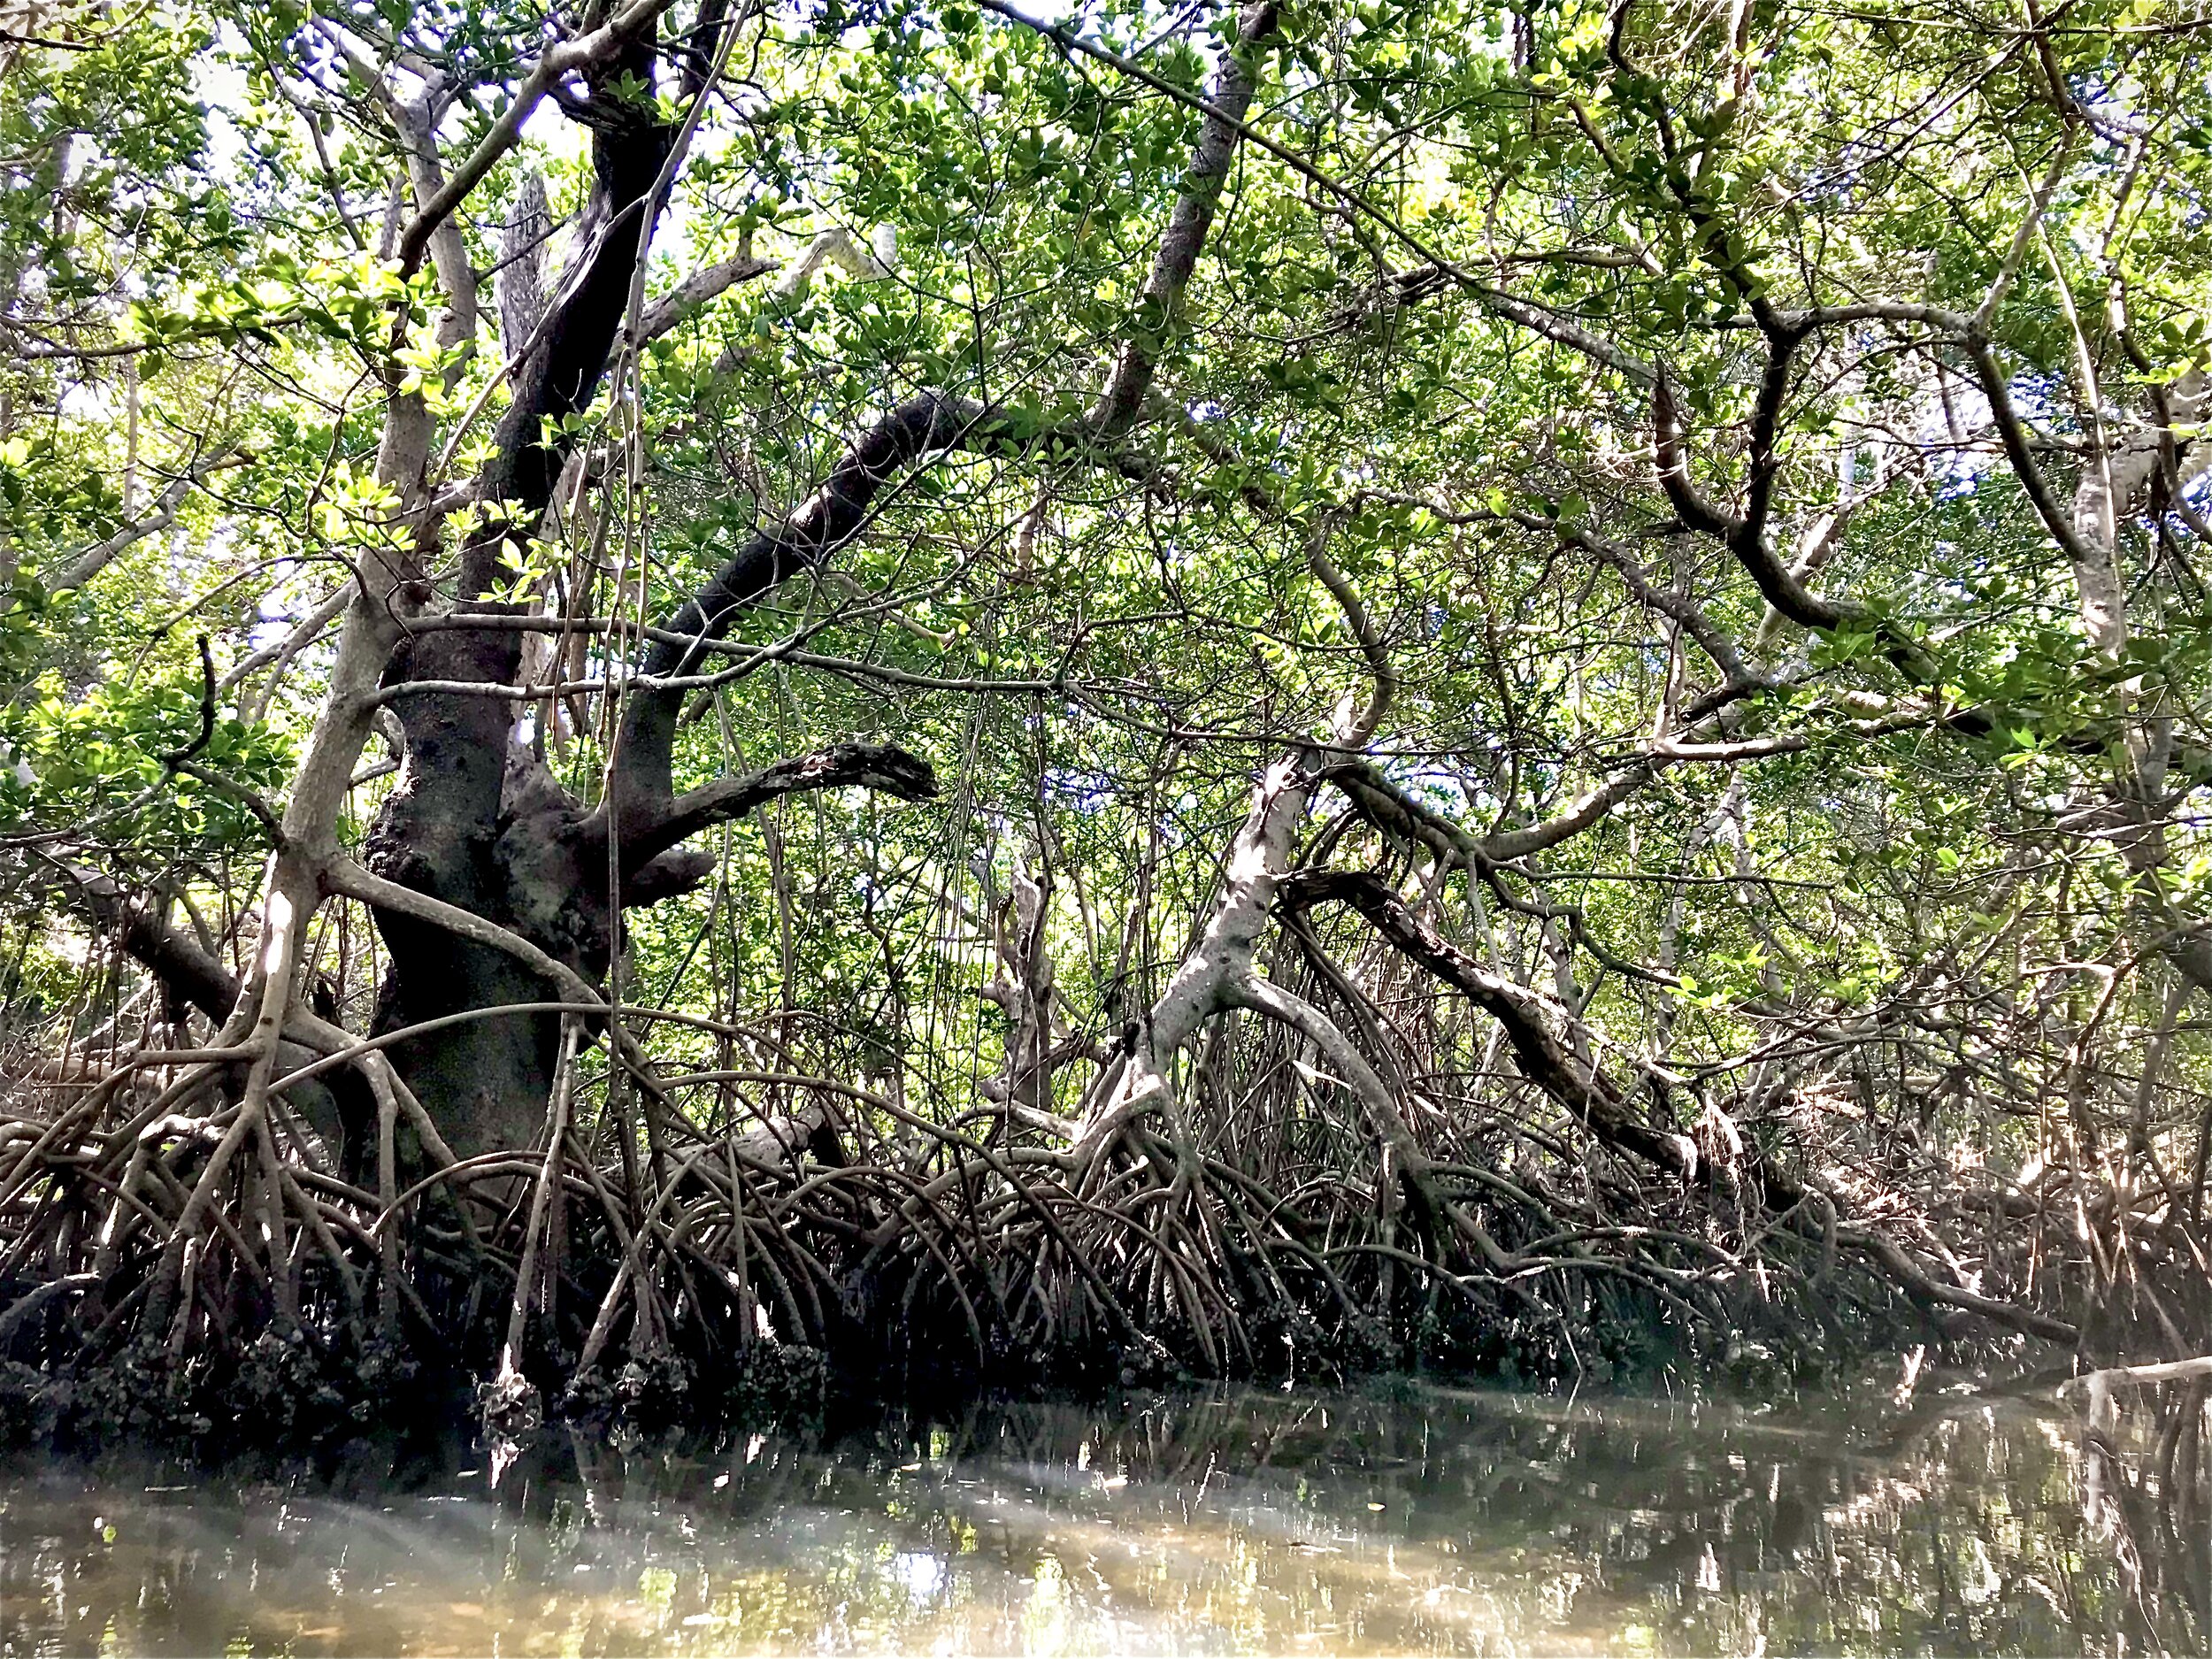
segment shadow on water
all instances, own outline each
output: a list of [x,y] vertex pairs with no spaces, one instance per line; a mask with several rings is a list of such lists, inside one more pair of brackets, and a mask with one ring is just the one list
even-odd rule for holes
[[2140,1400],[2093,1430],[2045,1402],[1927,1383],[1909,1404],[1869,1389],[1764,1409],[1720,1402],[1517,1395],[1405,1384],[1318,1398],[1243,1390],[1131,1397],[1114,1405],[983,1405],[944,1421],[889,1415],[810,1441],[765,1434],[656,1447],[550,1439],[493,1489],[465,1446],[400,1471],[360,1462],[289,1484],[242,1484],[119,1467],[16,1469],[0,1485],[0,1653],[698,1653],[757,1650],[1002,1652],[2202,1652],[2212,1578],[2202,1391]]

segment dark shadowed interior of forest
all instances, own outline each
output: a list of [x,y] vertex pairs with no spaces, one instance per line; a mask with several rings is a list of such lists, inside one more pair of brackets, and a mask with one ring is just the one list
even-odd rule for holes
[[[195,1601],[172,1580],[249,1480],[325,1507],[301,1538],[222,1546],[221,1581],[316,1578],[319,1526],[383,1537],[394,1597],[473,1608],[463,1646],[560,1643],[453,1562],[409,1578],[449,1500],[479,1545],[626,1575],[627,1599],[546,1602],[590,1650],[950,1644],[954,1649],[2189,1650],[2212,1639],[2212,13],[2193,0],[0,0],[0,1532],[28,1526],[49,1613],[0,1614],[0,1651],[402,1648],[454,1639],[348,1603]],[[648,1517],[698,1502],[742,1585]],[[1032,1517],[974,1556],[984,1486]],[[1375,1589],[1402,1548],[1427,1614]],[[82,1555],[79,1510],[135,1529]]]

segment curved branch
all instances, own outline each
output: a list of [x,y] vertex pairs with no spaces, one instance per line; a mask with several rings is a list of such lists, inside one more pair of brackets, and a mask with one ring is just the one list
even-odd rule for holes
[[1241,8],[1235,36],[1207,93],[1205,127],[1183,178],[1180,192],[1139,301],[1136,323],[1123,345],[1089,423],[1099,437],[1111,441],[1136,421],[1150,389],[1161,354],[1180,314],[1183,297],[1213,222],[1255,90],[1258,50],[1277,31],[1278,10],[1272,0],[1257,0]]
[[641,341],[649,342],[660,338],[704,305],[739,283],[753,280],[777,268],[775,261],[753,255],[749,250],[695,271],[645,308],[641,322]]
[[1308,541],[1308,566],[1335,599],[1370,668],[1372,683],[1364,708],[1340,722],[1333,736],[1338,745],[1352,751],[1364,747],[1380,726],[1401,684],[1401,677],[1379,631],[1350,581],[1325,552],[1329,520],[1325,514]]
[[531,113],[560,81],[581,70],[611,62],[626,47],[643,35],[673,0],[635,0],[589,34],[549,47],[526,75],[511,102],[469,156],[451,173],[403,230],[396,250],[403,274],[418,270],[436,231],[517,142]]
[[1679,1177],[1692,1173],[1698,1164],[1695,1144],[1686,1137],[1655,1129],[1634,1114],[1619,1087],[1596,1068],[1584,1066],[1558,1033],[1568,1024],[1567,1011],[1539,993],[1484,968],[1415,914],[1380,879],[1368,872],[1300,872],[1284,879],[1277,903],[1295,910],[1325,901],[1341,901],[1355,910],[1394,949],[1468,996],[1500,1021],[1522,1074],[1560,1102],[1608,1146]]
[[622,842],[620,852],[625,869],[634,872],[698,831],[749,812],[769,801],[787,794],[857,786],[877,789],[909,803],[931,798],[938,792],[936,775],[926,761],[896,746],[845,742],[799,758],[780,760],[760,771],[741,777],[721,779],[677,797],[668,814],[649,831]]
[[162,491],[149,513],[119,528],[111,535],[77,552],[42,581],[50,594],[81,588],[121,554],[138,542],[169,528],[175,522],[182,505],[191,493],[209,474],[251,458],[246,452],[227,447],[193,464]]
[[58,866],[69,878],[88,910],[102,926],[115,928],[124,950],[150,972],[179,999],[201,1011],[220,1027],[236,1006],[242,989],[239,979],[199,944],[167,926],[154,906],[131,896],[114,879],[104,873],[64,864]]
[[[646,673],[663,680],[683,676],[710,644],[721,637],[756,599],[842,546],[866,525],[885,487],[926,455],[952,449],[1019,449],[1011,424],[975,402],[932,390],[910,397],[879,420],[842,458],[822,486],[783,521],[750,537],[712,579],[662,625],[646,662]],[[635,690],[626,701],[604,811],[626,844],[652,832],[656,821],[672,808],[672,749],[685,692],[680,687]]]

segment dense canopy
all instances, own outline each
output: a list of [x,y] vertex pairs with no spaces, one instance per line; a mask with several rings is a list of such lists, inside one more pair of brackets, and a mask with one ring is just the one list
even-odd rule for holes
[[303,1379],[477,1371],[511,1428],[551,1395],[641,1403],[832,1363],[880,1378],[1302,1371],[1408,1361],[1565,1374],[1713,1356],[1799,1363],[1896,1340],[2052,1340],[2099,1358],[2175,1358],[2212,1346],[2205,1221],[2212,979],[2212,593],[2205,585],[2212,16],[2152,0],[1539,0],[1539,4],[680,0],[14,0],[0,30],[0,1342],[29,1402],[98,1373],[173,1404],[242,1388],[305,1412]]

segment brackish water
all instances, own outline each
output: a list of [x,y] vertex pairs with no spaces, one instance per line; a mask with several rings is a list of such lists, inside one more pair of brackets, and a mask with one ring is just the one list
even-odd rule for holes
[[2007,1396],[1924,1379],[1763,1408],[1709,1401],[1540,1396],[1403,1384],[1325,1397],[1248,1390],[1132,1396],[1107,1406],[988,1405],[948,1419],[894,1418],[810,1439],[742,1434],[681,1445],[557,1440],[507,1471],[497,1487],[465,1445],[395,1471],[373,1459],[287,1482],[218,1480],[149,1467],[15,1464],[0,1476],[0,1654],[580,1654],[768,1652],[2073,1653],[2204,1650],[2212,1557],[2203,1503],[2156,1502],[2157,1424],[2123,1424],[2116,1464],[2085,1449],[2079,1425],[2039,1389]]

